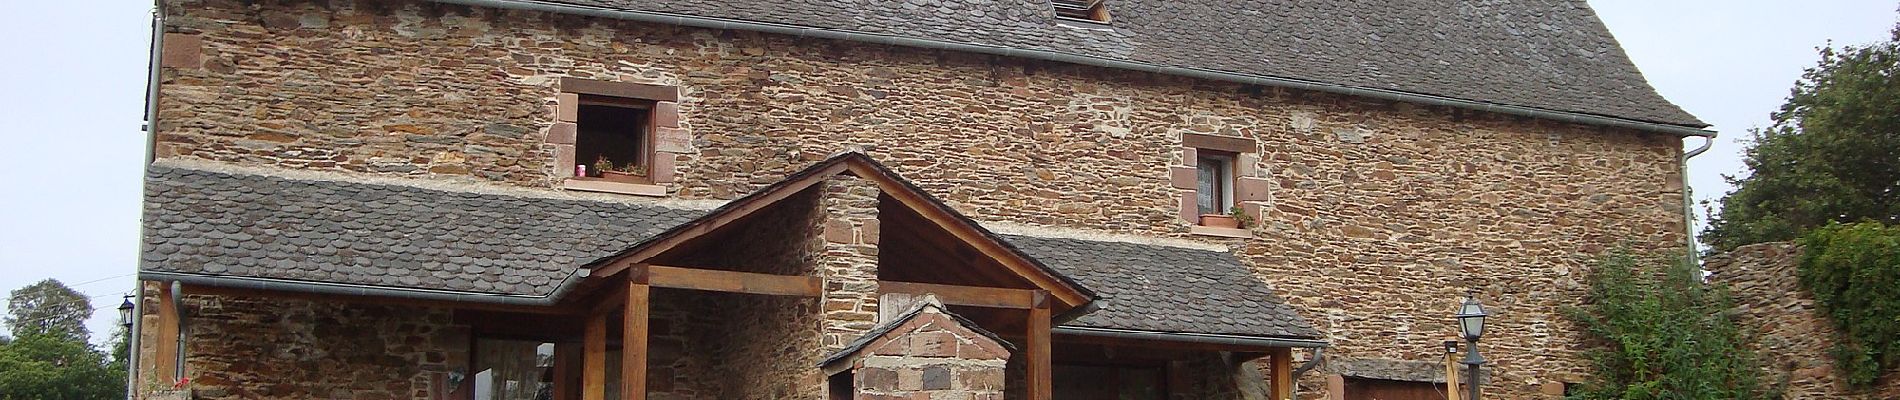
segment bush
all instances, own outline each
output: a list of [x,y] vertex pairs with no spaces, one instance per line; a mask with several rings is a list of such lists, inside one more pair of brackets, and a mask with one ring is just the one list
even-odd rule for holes
[[1593,375],[1571,399],[1764,399],[1780,398],[1760,381],[1759,359],[1748,346],[1736,322],[1732,302],[1726,291],[1704,284],[1699,267],[1685,262],[1647,262],[1621,249],[1603,256],[1589,279],[1590,289],[1584,305],[1570,310],[1569,316],[1584,329]]
[[1813,295],[1820,310],[1832,320],[1840,335],[1834,354],[1836,368],[1851,387],[1866,388],[1876,384],[1881,372],[1900,363],[1900,226],[1888,226],[1873,222],[1852,224],[1832,224],[1810,232],[1798,241],[1806,248],[1800,260],[1800,280],[1805,289]]

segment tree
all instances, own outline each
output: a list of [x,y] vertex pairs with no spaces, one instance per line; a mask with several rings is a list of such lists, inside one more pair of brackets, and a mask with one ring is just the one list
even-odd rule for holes
[[1602,258],[1589,278],[1590,288],[1584,306],[1569,310],[1570,318],[1584,329],[1587,356],[1594,372],[1571,398],[1590,399],[1779,399],[1760,379],[1759,358],[1754,354],[1737,322],[1732,300],[1724,290],[1702,283],[1700,268],[1679,258],[1661,262],[1646,262],[1625,251],[1616,251]]
[[82,294],[53,279],[47,279],[11,292],[8,303],[8,314],[3,321],[10,327],[12,335],[18,339],[41,334],[60,335],[76,339],[83,344],[89,337],[84,321],[91,316],[93,310],[87,298]]
[[16,337],[11,343],[0,345],[0,400],[85,400],[123,398],[125,391],[125,370],[122,365],[108,362],[105,355],[88,346],[86,342],[55,334],[33,334]]
[[1746,178],[1726,177],[1736,189],[1719,200],[1721,211],[1711,213],[1709,227],[1699,237],[1715,251],[1729,250],[1744,244],[1791,240],[1830,221],[1853,222],[1868,220],[1900,225],[1900,111],[1900,64],[1900,26],[1894,27],[1891,40],[1862,47],[1821,48],[1819,65],[1806,70],[1782,108],[1771,114],[1772,126],[1754,130],[1743,161],[1751,172]]
[[1819,309],[1831,320],[1839,335],[1833,353],[1835,368],[1851,387],[1862,389],[1876,386],[1883,371],[1900,366],[1900,226],[1886,226],[1875,223],[1832,224],[1810,232],[1799,240],[1804,249],[1800,261],[1799,275],[1803,288],[1812,294]]

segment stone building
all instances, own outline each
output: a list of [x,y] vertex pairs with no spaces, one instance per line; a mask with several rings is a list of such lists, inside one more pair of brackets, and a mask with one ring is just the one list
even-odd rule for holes
[[[1583,1],[1423,1],[1016,0],[985,2],[762,0],[160,0],[156,27],[137,353],[139,391],[155,398],[514,399],[816,399],[912,396],[1026,399],[1361,399],[1379,393],[1436,394],[1454,306],[1472,289],[1494,313],[1482,348],[1490,362],[1482,389],[1499,398],[1553,397],[1585,373],[1576,331],[1559,313],[1582,293],[1583,256],[1623,243],[1672,248],[1685,241],[1682,137],[1713,134],[1651,89]],[[1001,370],[957,370],[949,392],[921,394],[924,382],[845,375],[820,363],[913,313],[892,312],[918,297],[938,299],[928,312],[959,324],[918,335],[999,338],[1007,351]],[[942,365],[987,366],[991,351]]]

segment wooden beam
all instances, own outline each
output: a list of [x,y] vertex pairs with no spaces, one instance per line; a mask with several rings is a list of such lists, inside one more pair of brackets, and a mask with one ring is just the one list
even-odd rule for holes
[[623,318],[622,356],[621,369],[623,375],[621,391],[625,400],[646,400],[648,369],[649,305],[649,286],[635,278],[628,282]]
[[1077,307],[1092,300],[1081,291],[1038,267],[1026,257],[1007,248],[986,236],[966,221],[932,204],[930,200],[868,164],[846,163],[853,174],[877,182],[884,194],[918,211],[920,215],[974,247],[988,257],[997,260],[1017,274],[1029,280],[1038,287],[1046,289],[1060,289],[1051,293],[1067,307]]
[[197,285],[187,285],[188,292],[199,294],[242,297],[263,297],[366,304],[389,305],[471,310],[497,311],[536,314],[574,315],[579,313],[574,310],[551,307],[486,303],[398,298],[382,296],[361,296],[266,290]]
[[554,350],[553,371],[552,383],[553,387],[552,400],[577,400],[579,392],[576,383],[580,382],[576,374],[580,372],[577,368],[582,349],[577,343],[557,343]]
[[583,380],[582,391],[582,400],[606,400],[606,343],[607,325],[610,314],[604,313],[598,313],[589,316],[586,324],[583,345],[584,349],[582,375]]
[[1291,400],[1293,396],[1293,385],[1291,360],[1292,356],[1291,348],[1282,347],[1273,349],[1269,352],[1270,364],[1272,400]]
[[179,305],[173,300],[173,289],[168,282],[158,281],[158,320],[154,366],[158,383],[163,388],[171,388],[177,379],[178,361],[179,357],[180,319]]
[[667,236],[642,247],[631,253],[619,256],[592,272],[592,276],[600,277],[613,275],[693,239],[702,236],[794,195],[845,170],[845,164],[839,163],[805,176],[800,181],[788,182],[767,192],[757,193],[735,201],[743,202],[736,207],[725,209],[714,215],[710,215],[681,231]]
[[780,275],[677,267],[652,265],[645,267],[649,274],[650,286],[657,287],[753,294],[816,297],[822,294],[822,281],[820,277]]
[[947,305],[955,305],[979,307],[1019,309],[1033,309],[1038,291],[1029,289],[998,288],[890,281],[878,281],[878,294],[899,293],[916,295],[933,294]]
[[1028,391],[1028,400],[1053,400],[1053,372],[1051,356],[1051,315],[1046,292],[1036,291],[1034,306],[1029,309],[1025,345],[1026,380]]

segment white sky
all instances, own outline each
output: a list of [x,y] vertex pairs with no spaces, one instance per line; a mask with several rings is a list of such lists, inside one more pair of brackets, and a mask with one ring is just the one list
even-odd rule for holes
[[[149,42],[150,0],[101,0],[93,1],[14,1],[0,18],[0,98],[0,205],[0,293],[47,278],[58,279],[93,297],[96,312],[88,326],[102,340],[115,322],[119,295],[130,292],[137,257],[140,186],[145,137],[140,129]],[[1783,101],[1793,81],[1817,59],[1813,49],[1831,39],[1838,43],[1866,43],[1884,39],[1896,18],[1894,1],[1727,1],[1591,0],[1594,7],[1652,83],[1665,96],[1711,124],[1723,134],[1712,150],[1691,162],[1692,185],[1699,199],[1713,198],[1728,190],[1719,175],[1741,172],[1739,139],[1747,136],[1746,129],[1767,124],[1767,114]]]

